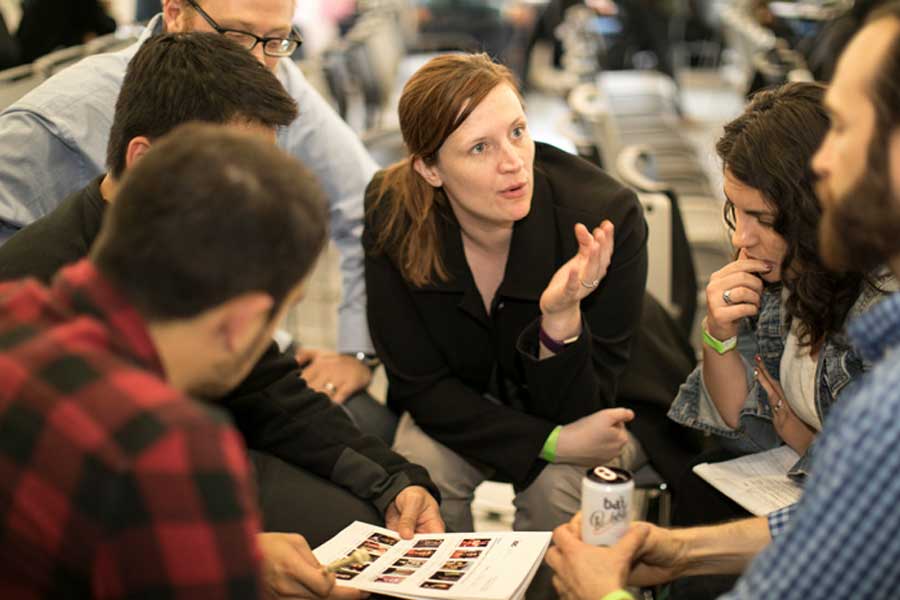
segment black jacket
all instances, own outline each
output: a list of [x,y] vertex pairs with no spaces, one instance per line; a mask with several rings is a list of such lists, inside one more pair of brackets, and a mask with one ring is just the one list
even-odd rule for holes
[[[333,404],[328,397],[309,388],[301,377],[294,357],[281,353],[273,343],[242,384],[218,403],[230,412],[248,447],[272,454],[291,464],[305,469],[348,489],[360,498],[371,501],[383,513],[398,492],[410,485],[423,485],[438,499],[439,495],[424,468],[410,463],[373,437],[362,435],[340,407]],[[48,283],[60,267],[84,257],[99,232],[106,205],[99,192],[101,177],[63,201],[57,209],[17,233],[0,247],[0,280],[34,276]]]
[[[450,209],[445,209],[439,242],[450,280],[417,288],[410,285],[387,255],[373,253],[373,229],[380,227],[381,211],[369,210],[380,178],[377,174],[367,193],[367,222],[363,237],[370,332],[389,379],[389,403],[393,409],[409,411],[424,432],[468,459],[495,468],[499,476],[526,486],[547,463],[537,458],[551,429],[615,404],[617,381],[627,362],[640,315],[647,271],[647,225],[635,194],[589,163],[544,143],[536,144],[533,200],[529,215],[515,224],[506,270],[488,316],[465,259],[459,226]],[[552,357],[538,362],[539,297],[558,268],[578,252],[573,226],[580,221],[591,230],[606,218],[615,224],[615,249],[608,272],[598,289],[582,301],[583,327],[580,339]]]

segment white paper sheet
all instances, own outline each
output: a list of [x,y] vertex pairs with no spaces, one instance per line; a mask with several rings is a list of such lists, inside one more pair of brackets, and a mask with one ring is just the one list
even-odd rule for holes
[[452,598],[464,600],[517,600],[521,598],[534,575],[550,543],[551,532],[499,532],[440,534],[418,534],[411,540],[401,540],[394,531],[356,521],[313,552],[323,565],[349,555],[358,547],[366,548],[373,559],[367,564],[343,569],[337,573],[339,585],[411,599],[428,598]]
[[787,477],[788,470],[799,460],[799,456],[787,445],[772,450],[740,457],[732,460],[716,463],[704,463],[694,467],[693,471],[699,476],[753,514],[759,516],[763,516],[797,502],[802,495],[802,488]]

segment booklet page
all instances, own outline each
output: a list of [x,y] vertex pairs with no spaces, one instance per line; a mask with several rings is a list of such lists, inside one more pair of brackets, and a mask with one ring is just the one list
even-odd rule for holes
[[716,463],[704,463],[694,467],[692,471],[756,516],[763,516],[797,502],[802,494],[802,487],[787,477],[788,470],[799,460],[799,456],[788,446],[782,446],[772,450],[744,456],[732,460]]
[[500,532],[437,534],[418,534],[411,540],[402,540],[395,532],[372,525],[356,521],[326,543],[315,549],[314,554],[323,565],[350,555],[358,548],[365,548],[371,557],[368,563],[345,567],[336,573],[339,585],[406,598],[453,598],[477,600],[515,600],[522,597],[549,545],[551,532]]

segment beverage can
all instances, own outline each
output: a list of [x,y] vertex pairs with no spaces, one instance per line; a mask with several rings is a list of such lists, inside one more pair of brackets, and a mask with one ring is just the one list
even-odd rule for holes
[[609,546],[615,544],[628,530],[633,499],[634,483],[632,474],[627,470],[610,466],[599,466],[587,470],[582,482],[582,538],[585,543],[598,546]]

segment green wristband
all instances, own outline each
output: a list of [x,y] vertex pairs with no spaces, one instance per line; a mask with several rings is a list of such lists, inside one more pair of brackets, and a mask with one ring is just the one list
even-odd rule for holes
[[703,332],[703,340],[705,344],[721,355],[725,354],[735,349],[737,345],[737,337],[735,336],[723,341],[713,337],[704,327]]
[[607,594],[603,596],[601,600],[634,600],[633,595],[624,589],[618,589]]
[[539,455],[540,458],[550,463],[554,463],[556,459],[556,455],[558,440],[562,427],[563,426],[556,426],[548,436]]

